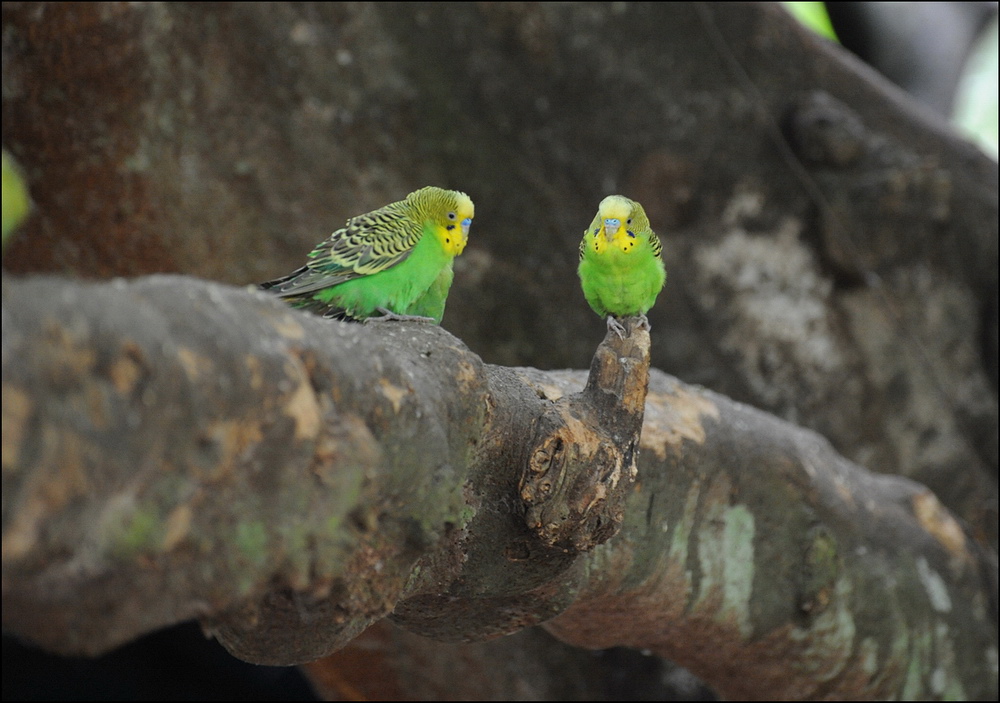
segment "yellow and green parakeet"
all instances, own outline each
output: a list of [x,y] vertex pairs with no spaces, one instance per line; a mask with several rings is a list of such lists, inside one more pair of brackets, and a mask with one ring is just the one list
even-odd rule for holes
[[392,203],[372,212],[351,218],[310,253],[308,263],[287,276],[261,284],[262,288],[285,299],[294,307],[306,309],[327,317],[352,320],[383,319],[419,319],[440,323],[453,277],[453,259],[465,249],[475,205],[465,193],[428,186],[410,193],[404,200]]
[[645,314],[653,305],[665,282],[666,274],[661,254],[661,245],[657,236],[652,230],[645,212],[639,203],[620,195],[610,195],[603,199],[591,225],[584,233],[580,246],[580,257],[578,272],[584,294],[591,307],[597,314],[607,318],[608,327],[624,339],[625,329],[617,318],[632,316],[641,316],[644,327],[649,327]]

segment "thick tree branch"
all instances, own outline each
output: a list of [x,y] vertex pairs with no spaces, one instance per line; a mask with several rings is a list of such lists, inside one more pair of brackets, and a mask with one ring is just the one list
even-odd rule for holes
[[[197,617],[237,656],[262,663],[300,663],[335,650],[387,614],[408,629],[448,641],[480,640],[542,622],[566,642],[592,648],[618,644],[646,648],[686,665],[728,697],[996,697],[996,555],[984,554],[929,491],[906,479],[874,475],[838,456],[824,439],[760,412],[653,371],[644,405],[649,336],[638,330],[623,342],[611,334],[599,348],[590,374],[488,366],[439,326],[403,323],[356,325],[329,322],[293,311],[265,295],[176,276],[87,285],[57,278],[3,279],[3,626],[56,652],[97,653],[169,623]],[[642,430],[635,485],[635,435]]]

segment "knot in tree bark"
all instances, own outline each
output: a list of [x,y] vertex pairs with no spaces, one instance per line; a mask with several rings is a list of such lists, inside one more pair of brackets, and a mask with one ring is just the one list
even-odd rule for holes
[[525,504],[525,519],[528,526],[544,544],[568,551],[586,552],[613,537],[622,524],[625,503],[637,475],[636,458],[648,384],[650,351],[648,330],[637,325],[637,317],[625,321],[629,333],[625,340],[610,332],[598,348],[592,361],[587,385],[583,391],[556,400],[536,421],[527,463],[519,485],[520,495]]

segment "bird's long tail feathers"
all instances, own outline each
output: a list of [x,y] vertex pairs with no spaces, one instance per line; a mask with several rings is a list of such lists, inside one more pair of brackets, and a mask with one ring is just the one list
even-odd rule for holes
[[311,295],[300,295],[283,293],[282,288],[285,284],[289,283],[308,271],[308,267],[304,266],[285,276],[258,284],[259,288],[285,300],[289,305],[295,308],[309,311],[326,319],[359,322],[364,320],[348,314],[346,310],[323,302]]
[[285,284],[295,279],[307,271],[308,267],[304,266],[285,276],[258,284],[259,289],[270,291],[275,294],[281,296],[280,290],[273,289],[279,289]]

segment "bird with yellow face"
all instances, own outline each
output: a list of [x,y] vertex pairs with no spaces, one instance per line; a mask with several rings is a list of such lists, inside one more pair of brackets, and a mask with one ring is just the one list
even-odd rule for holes
[[326,317],[350,320],[383,319],[441,321],[453,276],[453,259],[465,249],[475,206],[466,193],[429,186],[410,193],[405,199],[350,219],[311,252],[308,263],[287,276],[261,284],[262,288],[286,300],[294,307],[310,310]]
[[639,203],[621,195],[609,195],[601,201],[597,214],[580,243],[578,272],[585,297],[593,310],[599,315],[607,318],[608,327],[624,339],[626,331],[619,319],[636,315],[641,318],[640,323],[648,330],[649,326],[646,314],[653,305],[665,282],[666,275],[659,238],[652,230],[646,213]]

